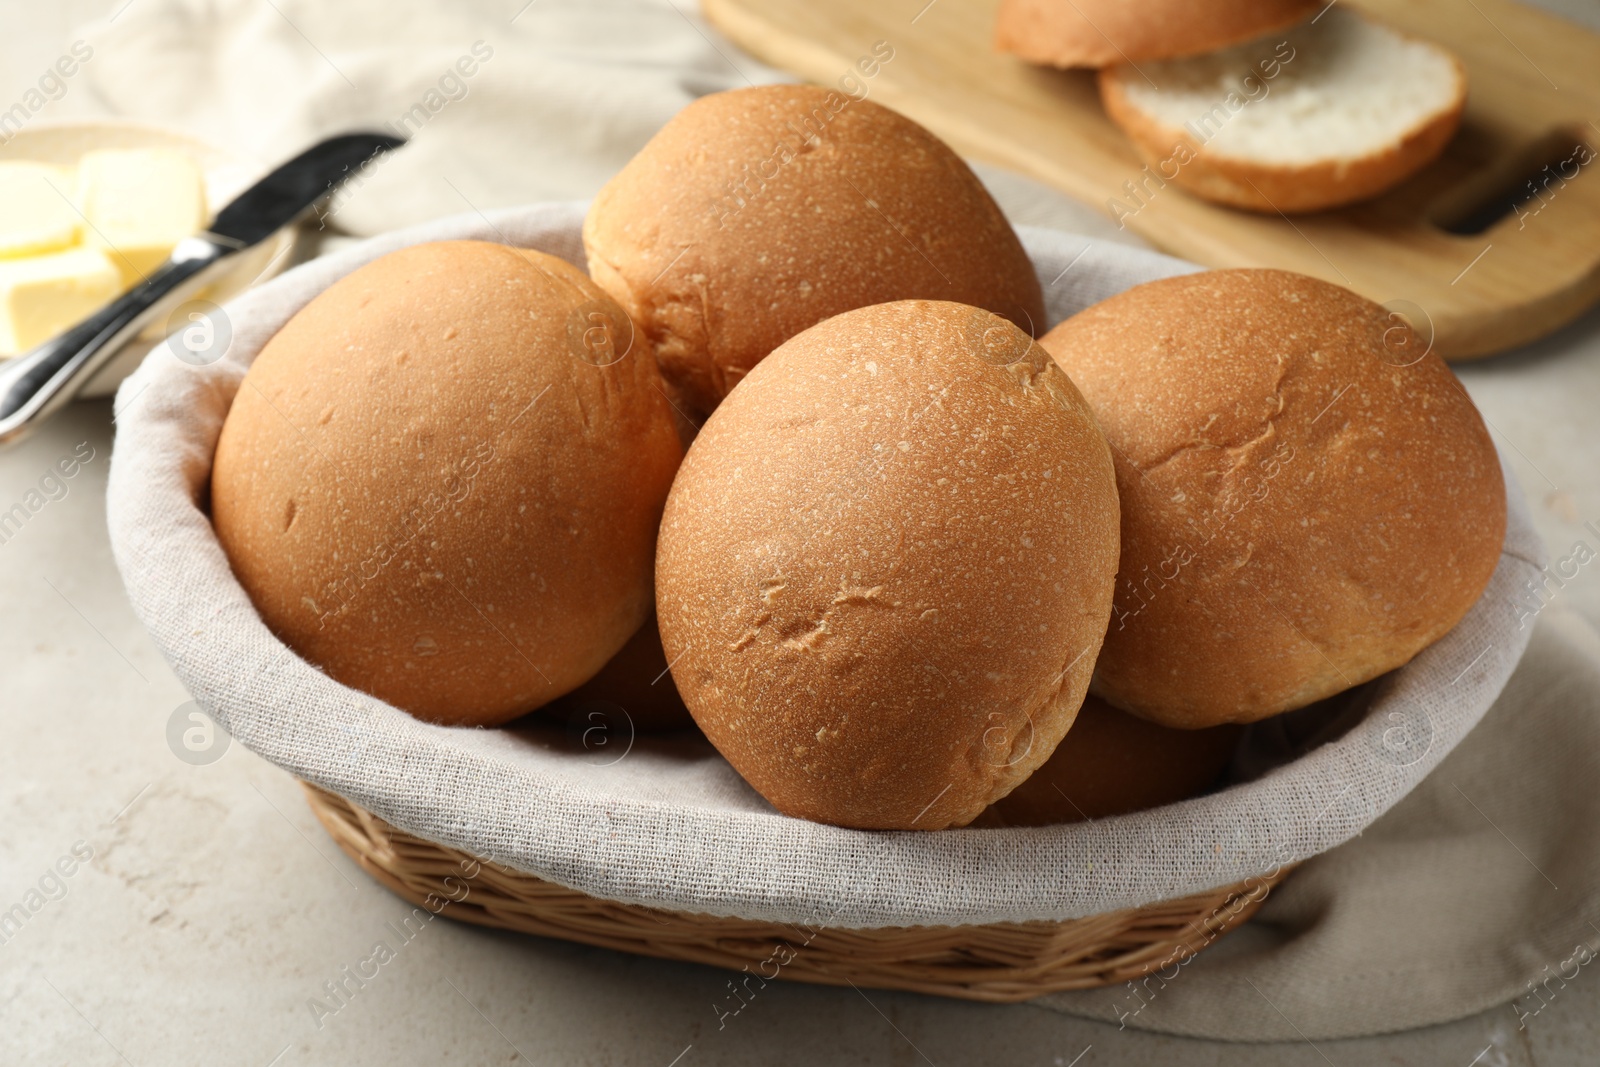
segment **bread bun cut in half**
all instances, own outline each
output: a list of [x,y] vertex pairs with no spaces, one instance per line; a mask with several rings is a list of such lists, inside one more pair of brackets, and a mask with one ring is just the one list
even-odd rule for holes
[[1117,554],[1117,500],[1109,453],[1087,404],[1041,348],[1008,321],[978,309],[946,302],[904,301],[852,311],[813,327],[776,349],[717,409],[689,450],[663,517],[657,564],[657,600],[664,648],[680,691],[700,728],[750,784],[784,814],[851,827],[930,830],[966,824],[1043,762],[1074,720],[1106,627]]
[[216,448],[211,494],[215,528],[236,575],[267,625],[295,651],[336,679],[424,719],[445,724],[496,725],[533,709],[585,682],[621,648],[650,613],[655,529],[682,451],[654,364],[636,345],[624,312],[583,274],[555,257],[484,242],[456,241],[413,246],[389,254],[340,279],[293,316],[265,346],[239,387]]
[[1111,625],[1095,671],[1094,691],[1113,705],[1167,726],[1190,729],[1255,720],[1311,703],[1400,666],[1455,625],[1481,595],[1498,563],[1506,525],[1506,498],[1500,463],[1482,418],[1452,373],[1403,319],[1341,287],[1276,269],[1201,272],[1139,285],[1065,320],[1041,341],[1077,384],[1094,409],[1117,461],[1122,553]]
[[1064,68],[1099,68],[1114,64],[1192,55],[1239,43],[1312,17],[1322,6],[1321,0],[1235,0],[1203,2],[1192,0],[1002,0],[997,18],[995,46],[1034,63]]
[[1070,731],[1039,770],[984,814],[983,825],[1036,826],[1083,821],[1148,809],[1196,796],[1215,785],[1230,761],[1244,728],[1229,724],[1201,730],[1173,730],[1125,713],[1091,695],[1085,700]]
[[969,167],[935,136],[905,117],[875,103],[811,85],[771,85],[713,94],[686,106],[599,192],[584,223],[583,237],[591,275],[633,315],[680,404],[692,411],[709,412],[770,350],[810,326],[843,311],[894,300],[920,298],[956,301],[993,310],[1031,333],[1044,327],[1041,291],[1035,271],[1010,225]]
[[1418,171],[1441,153],[1459,125],[1467,94],[1465,68],[1453,54],[1438,45],[1410,37],[1344,8],[1330,8],[1316,19],[1248,43],[1192,58],[1107,68],[1099,76],[1102,99],[1111,118],[1130,136],[1148,167],[1136,181],[1134,210],[1168,180],[1207,200],[1256,211],[1294,213],[1323,210],[1372,198]]

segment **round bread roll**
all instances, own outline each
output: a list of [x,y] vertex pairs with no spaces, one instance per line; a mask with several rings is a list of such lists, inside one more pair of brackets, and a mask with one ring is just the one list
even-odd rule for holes
[[653,611],[623,647],[598,673],[548,709],[559,714],[564,707],[576,709],[592,704],[608,705],[619,709],[634,729],[645,732],[659,732],[693,728],[694,723],[678,692],[663,651],[656,617]]
[[663,645],[680,691],[699,726],[743,777],[782,813],[850,827],[931,830],[967,823],[1041,764],[1073,722],[1107,624],[1117,553],[1118,504],[1110,458],[1090,410],[1068,379],[1020,329],[986,311],[947,302],[904,301],[852,311],[813,327],[781,346],[716,410],[690,449],[664,512],[657,561],[657,600]]
[[388,254],[336,282],[295,315],[266,345],[240,385],[216,449],[211,495],[215,528],[236,575],[268,626],[292,648],[336,679],[425,719],[446,724],[496,725],[529,711],[586,681],[619,650],[650,613],[655,528],[682,451],[655,367],[635,346],[625,314],[583,274],[554,257],[483,242],[421,244]]
[[908,297],[950,300],[990,309],[1032,333],[1045,325],[1040,286],[1032,265],[999,208],[965,163],[938,139],[911,120],[874,103],[810,85],[770,85],[705,96],[682,110],[600,191],[585,220],[583,238],[592,277],[632,314],[683,406],[707,413],[772,349],[809,326],[847,310]]
[[1324,0],[1232,0],[1220,3],[1197,3],[1192,0],[1077,0],[1065,3],[1055,0],[1003,0],[997,17],[995,45],[1030,62],[1064,68],[1091,67],[1193,55],[1239,43],[1312,17],[1324,6]]
[[1047,761],[1015,790],[992,806],[983,821],[987,825],[1036,826],[1089,820],[1152,808],[1198,795],[1215,784],[1230,761],[1244,727],[1230,724],[1199,730],[1174,730],[1131,716],[1091,696],[1085,700],[1072,727]]
[[1122,507],[1122,556],[1110,629],[1095,672],[1094,691],[1114,705],[1164,725],[1189,729],[1258,719],[1311,703],[1400,666],[1455,625],[1480,596],[1498,563],[1507,519],[1501,467],[1482,418],[1452,373],[1403,319],[1339,286],[1276,270],[1225,270],[1186,275],[1137,286],[1063,321],[1042,342],[1094,407],[1115,456]]

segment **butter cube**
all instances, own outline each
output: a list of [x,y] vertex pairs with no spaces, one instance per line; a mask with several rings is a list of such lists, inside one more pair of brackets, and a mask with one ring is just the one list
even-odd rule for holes
[[70,199],[74,191],[72,169],[32,162],[4,161],[0,163],[0,259],[55,251],[74,245],[81,220]]
[[96,150],[83,156],[78,165],[78,201],[86,221],[84,242],[105,252],[121,273],[125,287],[136,285],[165,260],[178,241],[201,230],[208,220],[202,171],[186,153],[171,149]]
[[71,327],[116,297],[123,289],[121,276],[108,257],[97,249],[78,247],[63,251],[16,259],[0,259],[0,354],[13,355],[29,349]]

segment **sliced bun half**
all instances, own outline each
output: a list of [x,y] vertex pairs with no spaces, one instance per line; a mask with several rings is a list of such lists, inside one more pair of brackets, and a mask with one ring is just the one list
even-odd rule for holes
[[1459,125],[1468,92],[1464,66],[1450,51],[1432,43],[1412,38],[1352,12],[1331,8],[1316,20],[1218,52],[1160,63],[1123,64],[1100,71],[1099,82],[1106,111],[1134,142],[1147,167],[1125,194],[1129,212],[1137,211],[1165,182],[1173,182],[1208,200],[1250,210],[1289,213],[1317,211],[1369,199],[1404,180],[1438,156]]

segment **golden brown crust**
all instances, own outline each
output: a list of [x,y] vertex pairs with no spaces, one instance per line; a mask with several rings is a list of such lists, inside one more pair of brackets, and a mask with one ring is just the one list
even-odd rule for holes
[[983,825],[1034,826],[1083,821],[1152,808],[1198,795],[1214,785],[1230,761],[1243,728],[1232,724],[1201,730],[1174,730],[1131,716],[1092,696],[1086,698],[1071,729],[1043,766],[986,812]]
[[1321,0],[1259,0],[1208,4],[1185,0],[1002,0],[997,20],[995,45],[1030,62],[1064,68],[1097,67],[1199,54],[1239,43],[1309,18],[1323,6]]
[[649,613],[655,525],[682,451],[652,361],[636,350],[623,356],[629,330],[619,308],[584,275],[556,258],[481,241],[417,245],[385,256],[335,283],[295,315],[264,347],[239,389],[216,449],[212,486],[213,523],[235,572],[267,625],[295,650],[334,678],[428,720],[488,726],[506,721],[579,685],[617,651]]
[[1116,556],[1118,506],[1108,451],[1086,404],[1044,351],[1006,321],[981,310],[944,302],[907,301],[855,310],[811,328],[773,352],[713,414],[687,455],[665,510],[657,561],[657,599],[663,644],[681,693],[703,731],[752,786],[784,813],[853,827],[934,829],[967,823],[1041,764],[1071,724],[1104,633]]
[[1125,85],[1130,72],[1122,67],[1105,68],[1098,75],[1102,101],[1110,117],[1128,135],[1146,166],[1164,180],[1169,180],[1208,201],[1259,212],[1293,214],[1325,210],[1371,199],[1406,179],[1438,157],[1458,129],[1466,101],[1466,69],[1452,56],[1457,72],[1458,93],[1452,106],[1427,118],[1389,145],[1357,158],[1297,166],[1265,164],[1239,156],[1225,155],[1197,140],[1187,129],[1158,120],[1129,101]]
[[623,647],[599,672],[546,711],[581,712],[587,705],[614,705],[625,714],[627,725],[640,732],[660,732],[694,728],[694,723],[678,692],[662,647],[654,610]]
[[965,163],[924,128],[878,104],[808,85],[772,85],[715,94],[693,102],[669,122],[599,193],[585,221],[583,234],[591,275],[638,320],[679,403],[692,410],[710,411],[756,363],[780,343],[825,318],[858,307],[906,298],[953,300],[993,310],[1032,332],[1043,327],[1042,295],[1033,267],[1002,213]]
[[1254,720],[1307,704],[1400,666],[1452,627],[1479,598],[1498,562],[1506,524],[1505,490],[1498,458],[1482,419],[1451,371],[1399,317],[1341,287],[1281,270],[1210,271],[1136,286],[1061,323],[1041,341],[1092,404],[1115,457],[1122,504],[1122,555],[1111,627],[1096,668],[1094,691],[1112,704],[1167,726],[1190,728]]

